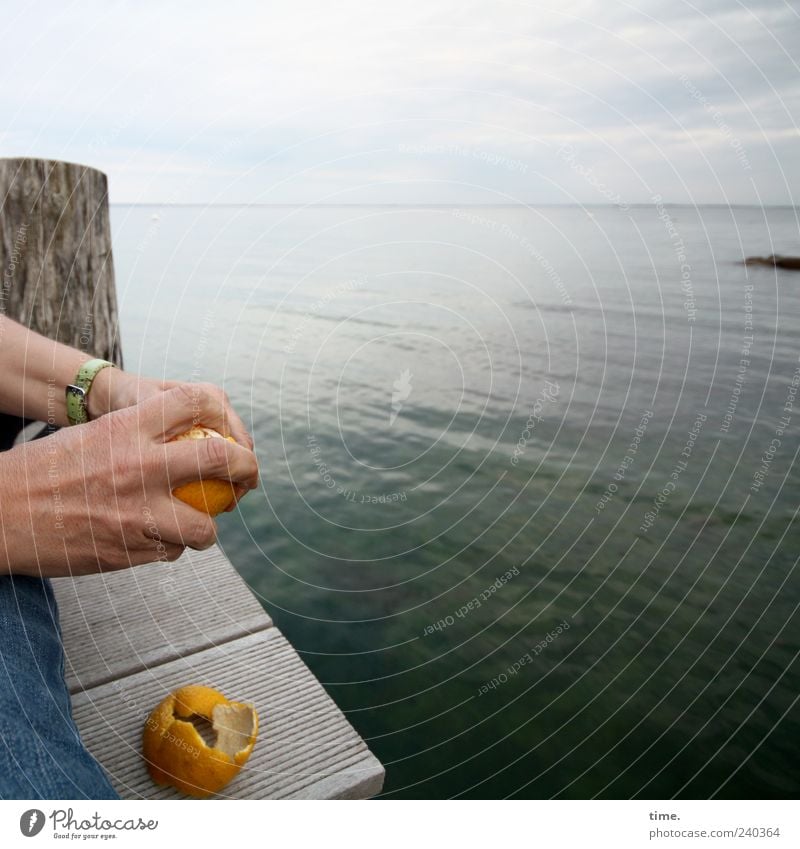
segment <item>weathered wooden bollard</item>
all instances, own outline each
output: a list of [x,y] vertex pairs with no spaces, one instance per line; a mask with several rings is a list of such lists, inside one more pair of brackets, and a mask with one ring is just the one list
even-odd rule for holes
[[122,365],[111,242],[107,180],[103,173],[83,165],[35,159],[0,159],[0,267],[3,271],[0,307],[3,313],[41,334]]
[[[119,335],[106,175],[96,170],[79,164],[24,158],[0,160],[0,315],[5,315],[46,336],[122,366],[122,356]],[[20,431],[30,420],[0,413],[0,451],[11,447]]]

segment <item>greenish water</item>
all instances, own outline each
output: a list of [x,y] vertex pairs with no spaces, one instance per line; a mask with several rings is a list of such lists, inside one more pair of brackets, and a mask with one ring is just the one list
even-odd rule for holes
[[742,255],[798,251],[798,220],[791,209],[578,208],[114,208],[113,217],[126,366],[145,373],[222,382],[254,433],[264,485],[220,524],[223,548],[274,619],[386,766],[388,797],[792,797],[800,794],[797,746],[800,727],[798,532],[800,403],[790,406],[800,375],[800,274],[738,265]]

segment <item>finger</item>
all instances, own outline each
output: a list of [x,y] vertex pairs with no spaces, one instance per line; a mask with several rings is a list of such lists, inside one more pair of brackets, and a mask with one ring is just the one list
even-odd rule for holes
[[254,488],[258,482],[258,467],[256,458],[252,451],[228,440],[213,437],[202,439],[190,439],[169,443],[164,446],[168,479],[170,489],[194,481],[205,479],[223,479],[250,489]]
[[[211,427],[226,436],[231,435],[236,442],[252,450],[255,443],[240,417],[233,408],[223,390],[213,384],[193,383],[174,381],[163,381],[160,385],[163,391],[154,397],[161,397],[164,407],[161,416],[161,430],[167,439],[199,424]],[[153,418],[156,411],[156,404],[141,412],[152,421],[158,422],[158,418]]]
[[250,490],[247,488],[237,484],[234,488],[235,494],[234,500],[231,503],[225,510],[224,512],[232,512],[237,506],[239,502]]
[[251,450],[254,448],[254,441],[250,433],[245,426],[241,418],[236,412],[226,398],[226,416],[230,435],[241,445]]
[[100,570],[105,571],[116,570],[130,566],[136,566],[149,564],[157,562],[174,562],[185,552],[185,546],[161,541],[149,540],[147,544],[140,548],[128,548],[126,553],[128,562],[121,566],[105,566]]
[[195,383],[180,383],[179,385],[146,399],[137,406],[140,427],[144,433],[159,441],[167,441],[197,425],[202,424],[215,430],[224,435],[230,435],[227,410],[229,405],[223,391],[211,384]]
[[169,562],[173,562],[181,557],[184,553],[187,546],[180,544],[164,543],[166,550],[166,560]]
[[183,555],[186,549],[185,545],[162,541],[145,550],[150,556],[150,562],[173,562]]
[[[188,546],[188,542],[184,540],[173,519],[164,524],[166,536],[162,537],[160,531],[151,534],[149,530],[144,533],[147,538],[144,550],[149,551],[155,551],[155,555],[152,559],[172,562],[182,555]],[[203,532],[205,538],[209,537],[208,533]]]
[[205,513],[193,508],[174,497],[164,500],[163,506],[158,509],[158,533],[165,545],[178,545],[183,548],[187,547],[197,550],[204,550],[215,544],[217,537],[217,526],[213,519]]

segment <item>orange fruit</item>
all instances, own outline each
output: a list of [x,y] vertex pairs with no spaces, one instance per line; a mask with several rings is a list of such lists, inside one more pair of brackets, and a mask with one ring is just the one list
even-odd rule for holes
[[[230,701],[220,692],[207,686],[191,685],[182,687],[170,694],[153,710],[145,724],[143,735],[143,753],[152,779],[159,785],[171,785],[191,796],[205,798],[217,793],[233,779],[250,756],[255,744],[258,730],[258,715],[251,704]],[[212,746],[205,742],[197,727],[206,727],[208,736],[216,737]]]
[[[235,489],[233,484],[228,481],[216,479],[194,481],[180,486],[171,491],[173,495],[190,506],[214,517],[228,508],[235,498]],[[170,441],[177,441],[189,439],[224,438],[231,442],[236,442],[231,436],[224,437],[214,429],[199,425],[175,437]]]

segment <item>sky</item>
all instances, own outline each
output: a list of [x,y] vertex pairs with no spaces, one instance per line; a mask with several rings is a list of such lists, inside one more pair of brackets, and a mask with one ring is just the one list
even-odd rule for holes
[[111,203],[583,203],[683,203],[790,204],[800,202],[800,6],[796,1],[574,0],[520,2],[447,0],[297,0],[278,2],[87,2],[8,3],[0,20],[3,49],[0,72],[0,155],[45,157],[87,163],[109,174]]

